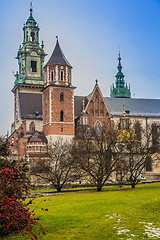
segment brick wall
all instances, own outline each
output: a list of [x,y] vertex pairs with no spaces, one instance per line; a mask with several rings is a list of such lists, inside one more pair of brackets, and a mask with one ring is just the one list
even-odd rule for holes
[[[74,111],[73,100],[74,98],[73,93],[74,89],[69,87],[64,87],[50,86],[48,87],[47,87],[43,94],[43,124],[44,122],[43,131],[45,135],[45,136],[50,135],[74,135]],[[65,101],[60,101],[60,96],[63,92],[64,100]],[[63,121],[61,121],[61,119],[60,114],[62,110],[63,112]]]

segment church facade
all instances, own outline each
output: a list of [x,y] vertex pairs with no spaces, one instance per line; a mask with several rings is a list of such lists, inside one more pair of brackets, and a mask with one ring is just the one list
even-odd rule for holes
[[[106,123],[112,126],[117,125],[120,119],[123,115],[123,105],[125,101],[126,113],[132,122],[139,121],[142,126],[146,127],[150,124],[154,124],[159,125],[160,121],[160,99],[141,99],[131,98],[131,92],[130,87],[125,83],[122,71],[121,58],[119,53],[116,81],[111,87],[110,97],[103,97],[97,80],[91,93],[87,96],[75,96],[74,91],[75,87],[72,84],[72,67],[61,50],[57,36],[56,44],[49,60],[44,66],[45,55],[43,42],[39,44],[39,28],[35,20],[32,15],[32,8],[30,8],[30,15],[23,28],[23,42],[20,46],[16,57],[18,61],[19,69],[15,76],[16,78],[12,91],[14,95],[14,121],[11,128],[11,134],[9,138],[11,149],[17,159],[29,159],[33,166],[37,163],[33,159],[46,156],[48,143],[50,144],[60,137],[66,140],[74,139],[79,125],[86,125],[98,129]],[[153,180],[160,180],[160,169],[155,163],[146,173],[147,178]]]

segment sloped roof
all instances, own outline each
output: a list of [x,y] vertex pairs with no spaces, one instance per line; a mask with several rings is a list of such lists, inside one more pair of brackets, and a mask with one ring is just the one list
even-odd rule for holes
[[37,119],[42,120],[42,94],[30,93],[24,93],[20,92],[19,94],[20,108],[21,118],[24,119]]
[[85,100],[85,107],[88,101],[87,97],[83,96],[74,96],[74,114],[76,119],[81,113],[83,105],[82,101]]
[[129,116],[146,117],[160,117],[160,99],[152,99],[134,98],[118,98],[104,97],[105,102],[108,107],[111,114],[111,115],[116,116],[122,116],[123,114],[123,101],[125,101],[125,107],[126,111],[130,111],[129,114]]
[[35,132],[31,134],[32,135],[28,137],[28,142],[46,142],[47,144],[47,139],[43,133],[39,132]]
[[46,66],[50,66],[56,64],[67,66],[72,67],[65,57],[60,47],[58,40],[57,41],[57,42],[54,50],[49,60],[46,65]]

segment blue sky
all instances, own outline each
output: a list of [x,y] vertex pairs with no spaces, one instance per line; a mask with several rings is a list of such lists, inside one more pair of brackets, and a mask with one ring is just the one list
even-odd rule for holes
[[[55,35],[59,36],[60,45],[66,57],[73,67],[73,85],[77,87],[75,95],[88,95],[92,90],[95,84],[95,79],[97,79],[102,92],[104,96],[109,96],[110,92],[110,86],[115,80],[115,76],[117,71],[119,44],[122,60],[123,72],[125,75],[125,81],[131,85],[132,97],[141,98],[159,98],[160,84],[160,0],[63,0],[33,0],[33,15],[35,19],[39,24],[40,30],[40,41],[44,40],[45,51],[48,55],[46,58],[46,62],[51,54],[55,45],[56,40]],[[13,121],[13,116],[14,100],[12,91],[14,80],[13,72],[18,71],[18,64],[15,58],[20,44],[22,43],[23,35],[22,28],[24,23],[29,16],[29,11],[30,1],[26,0],[7,0],[3,1],[1,0],[0,5],[1,18],[0,25],[1,32],[0,39],[0,51],[1,55],[0,60],[0,112],[1,116],[0,121],[0,135],[5,135],[10,126]]]

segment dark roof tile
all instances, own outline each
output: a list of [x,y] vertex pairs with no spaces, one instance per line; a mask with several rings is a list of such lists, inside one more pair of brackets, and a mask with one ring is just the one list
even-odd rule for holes
[[116,116],[122,116],[123,114],[123,101],[125,101],[125,107],[126,111],[129,111],[129,115],[131,116],[144,117],[160,117],[160,99],[151,99],[133,98],[117,98],[105,97],[104,99],[106,104],[108,107],[111,114],[111,115]]
[[72,67],[65,57],[60,47],[58,40],[57,41],[57,42],[54,50],[49,60],[46,65],[47,66],[49,66],[57,64],[67,66]]
[[30,93],[24,93],[20,92],[19,95],[20,106],[21,118],[24,119],[40,119],[40,121],[43,117],[42,116],[42,94]]

